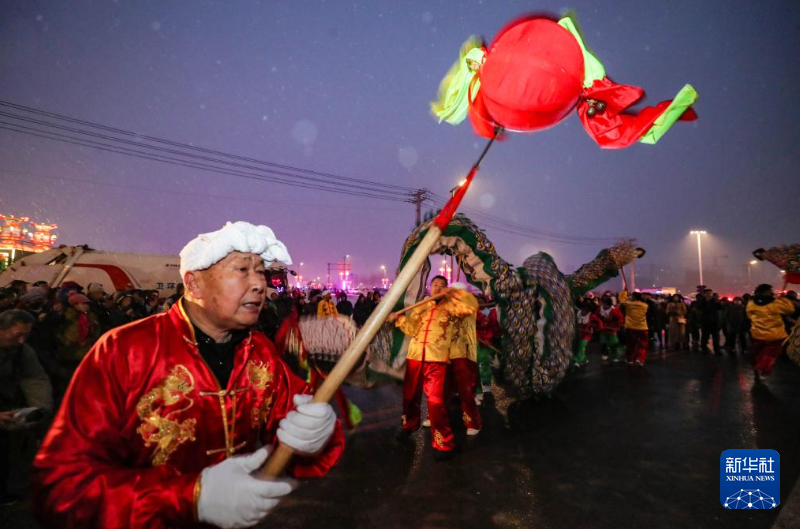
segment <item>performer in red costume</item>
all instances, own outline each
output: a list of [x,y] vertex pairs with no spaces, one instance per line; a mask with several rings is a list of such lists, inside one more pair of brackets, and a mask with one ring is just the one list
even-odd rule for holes
[[257,524],[292,488],[286,480],[262,481],[249,475],[263,464],[276,438],[299,453],[288,470],[293,477],[322,477],[338,460],[343,450],[343,435],[330,405],[310,402],[307,385],[291,373],[265,335],[251,330],[266,298],[265,267],[277,261],[292,264],[285,247],[267,227],[238,222],[195,238],[181,251],[181,275],[186,286],[185,296],[168,311],[114,330],[103,336],[81,363],[34,464],[34,510],[45,527],[152,528],[192,526],[199,522],[225,527],[247,527]]

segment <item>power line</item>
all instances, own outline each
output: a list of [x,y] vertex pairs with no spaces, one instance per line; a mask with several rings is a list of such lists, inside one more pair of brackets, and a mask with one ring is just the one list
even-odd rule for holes
[[[151,136],[47,111],[0,100],[0,106],[32,114],[100,130],[127,137],[131,140],[2,111],[0,115],[11,119],[67,132],[63,134],[49,130],[43,130],[16,123],[0,121],[0,129],[148,160],[244,178],[359,197],[415,204],[418,218],[422,203],[426,202],[441,205],[448,199],[425,189],[417,189],[289,166]],[[463,206],[462,211],[487,226],[509,233],[529,237],[573,244],[594,244],[618,240],[613,238],[597,238],[572,236],[541,230]],[[147,144],[142,141],[168,145],[176,149]],[[86,136],[111,143],[91,140],[76,135]],[[265,166],[258,167],[238,162]],[[120,146],[127,145],[135,148]]]
[[[189,153],[185,153],[179,150],[147,145],[143,145],[139,142],[117,138],[103,134],[87,131],[30,118],[23,117],[0,111],[0,115],[10,118],[42,126],[54,128],[76,134],[80,134],[113,142],[152,150],[206,161],[254,171],[261,171],[272,174],[290,177],[295,175],[285,172],[262,168],[200,155]],[[324,179],[312,177],[302,177],[307,181],[322,183],[326,185],[333,185],[342,186],[348,189],[357,189],[365,191],[407,197],[409,193],[392,190],[377,189],[373,186],[364,186],[356,184],[344,184],[332,182]]]
[[[0,167],[0,173],[13,174],[31,178],[38,178],[65,182],[64,181],[106,186],[150,192],[175,194],[179,195],[240,201],[251,202],[262,204],[283,205],[289,205],[295,207],[333,208],[342,209],[351,209],[356,206],[341,206],[334,204],[318,204],[305,202],[277,201],[267,201],[260,199],[222,195],[210,194],[181,190],[175,190],[155,188],[146,186],[138,186],[101,181],[89,179],[73,178],[60,176],[46,175],[14,170]],[[389,210],[394,211],[406,211],[406,209],[397,208],[375,207],[366,207],[358,206],[359,210],[365,209],[385,211]]]
[[[424,201],[430,201],[441,206],[446,201],[438,195],[425,190],[419,190],[409,199],[380,195],[370,192],[342,189],[287,180],[280,178],[234,170],[153,153],[148,153],[136,150],[49,131],[43,131],[35,128],[0,120],[0,129],[97,149],[103,151],[126,155],[163,163],[225,174],[238,177],[278,183],[309,189],[315,189],[353,196],[399,202],[413,202],[419,206]],[[462,211],[485,226],[516,235],[570,244],[593,244],[617,240],[609,238],[574,237],[540,230],[502,219],[493,215],[462,206]]]
[[93,122],[21,105],[0,99],[0,105],[35,114],[103,130],[131,137],[205,153],[264,165],[288,171],[310,174],[339,181],[345,181],[394,189],[410,193],[417,191],[412,188],[361,179],[295,167],[291,166],[228,153],[216,150],[142,134]]
[[350,191],[346,189],[328,187],[317,184],[289,181],[275,177],[222,168],[206,164],[173,158],[167,156],[147,153],[123,147],[119,147],[48,131],[44,131],[22,125],[5,122],[0,120],[0,129],[63,142],[70,144],[93,148],[103,151],[126,155],[169,164],[250,179],[284,184],[308,189],[328,191],[339,194],[399,202],[409,203],[409,199],[402,198],[357,191]]

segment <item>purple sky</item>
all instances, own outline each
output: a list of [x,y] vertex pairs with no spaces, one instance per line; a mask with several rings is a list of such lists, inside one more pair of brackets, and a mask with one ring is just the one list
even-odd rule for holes
[[[799,242],[800,153],[796,136],[800,120],[800,15],[796,2],[775,2],[771,10],[750,2],[679,0],[665,3],[576,1],[568,6],[538,2],[462,1],[397,1],[129,2],[73,0],[69,2],[18,0],[0,4],[0,99],[127,130],[276,163],[444,194],[464,175],[484,144],[468,126],[438,125],[427,110],[440,80],[471,33],[490,40],[507,21],[529,12],[575,10],[586,40],[615,81],[644,87],[650,104],[672,97],[684,83],[691,82],[700,93],[697,123],[676,125],[657,146],[637,145],[622,151],[599,150],[574,115],[553,129],[532,135],[516,135],[491,150],[466,201],[467,207],[542,230],[583,237],[636,237],[649,253],[640,265],[673,268],[696,267],[696,247],[688,232],[697,226],[708,231],[703,260],[741,272],[756,247]],[[335,194],[203,172],[0,130],[0,211],[58,223],[61,243],[132,252],[175,253],[197,233],[217,229],[230,219],[270,225],[308,277],[325,274],[326,264],[349,254],[356,273],[378,275],[382,264],[393,271],[414,219],[413,205]],[[514,235],[487,226],[486,232],[504,258],[516,265],[538,250],[549,251],[565,271],[591,259],[605,244],[566,244]],[[754,272],[756,278],[775,281],[775,268],[766,263]]]

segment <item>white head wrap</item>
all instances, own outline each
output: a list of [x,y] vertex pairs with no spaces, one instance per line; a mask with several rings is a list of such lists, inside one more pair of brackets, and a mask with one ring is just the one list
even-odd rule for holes
[[233,223],[229,222],[220,230],[199,235],[185,246],[180,253],[180,274],[183,279],[186,272],[206,269],[218,262],[234,251],[259,254],[267,268],[277,261],[287,265],[293,264],[284,244],[276,238],[273,232],[269,227],[262,225],[257,226],[247,222],[241,221]]

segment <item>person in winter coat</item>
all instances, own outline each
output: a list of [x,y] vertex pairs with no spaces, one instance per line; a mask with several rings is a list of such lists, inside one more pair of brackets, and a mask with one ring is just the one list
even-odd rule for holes
[[132,304],[133,306],[133,297],[128,293],[122,293],[117,299],[115,308],[110,313],[110,317],[109,317],[111,328],[115,328],[130,323],[136,319]]
[[355,322],[358,327],[362,327],[371,314],[375,307],[372,302],[371,296],[362,294],[360,294],[354,307],[353,317]]
[[725,323],[724,331],[725,333],[725,346],[729,354],[732,355],[738,354],[735,349],[738,341],[741,353],[744,354],[746,347],[746,338],[745,323],[746,317],[745,310],[746,310],[741,297],[735,297],[733,301],[726,305],[723,319]]
[[756,288],[755,293],[746,307],[746,313],[751,322],[752,346],[752,352],[756,382],[760,382],[762,378],[771,374],[775,360],[782,353],[782,343],[788,337],[781,317],[794,313],[796,306],[787,298],[776,298],[770,284],[761,284]]
[[340,315],[349,316],[353,315],[353,305],[347,298],[347,294],[344,292],[340,292],[337,296],[338,302],[336,306],[336,309]]
[[27,311],[10,309],[0,313],[0,502],[8,504],[22,500],[24,496],[18,488],[26,481],[20,478],[26,473],[22,470],[32,461],[31,448],[36,446],[40,432],[46,425],[53,408],[52,389],[47,375],[37,359],[37,353],[25,342],[37,319]]
[[665,345],[664,340],[664,331],[666,330],[667,322],[666,304],[659,298],[654,299],[651,297],[648,301],[648,330],[651,342],[663,350]]
[[634,292],[630,299],[628,299],[628,291],[623,291],[620,295],[620,303],[625,309],[625,329],[627,345],[626,351],[628,364],[635,364],[640,367],[644,365],[648,349],[648,330],[646,317],[648,306],[639,292]]
[[686,337],[687,307],[681,295],[676,293],[667,304],[666,309],[668,320],[668,335],[669,341],[668,346],[670,350],[675,351],[688,348]]
[[60,361],[73,372],[78,365],[100,335],[99,324],[95,315],[90,309],[90,299],[84,295],[73,291],[69,296],[68,301],[70,307],[65,311],[64,324],[60,337],[60,345],[57,355]]
[[719,339],[719,315],[720,305],[718,300],[714,298],[714,292],[710,289],[705,289],[702,297],[698,298],[700,313],[700,317],[701,337],[700,341],[702,349],[711,352],[708,348],[708,343],[710,337],[713,345],[713,352],[718,355],[721,355]]
[[687,333],[691,338],[691,343],[692,351],[696,352],[700,352],[700,330],[702,294],[696,294],[695,299],[689,306],[687,312]]
[[601,357],[604,362],[610,357],[614,363],[619,362],[619,340],[618,333],[623,325],[624,317],[619,307],[614,305],[612,297],[604,295],[601,299],[601,305],[597,314],[602,323],[602,329],[599,338],[601,346]]
[[589,361],[586,355],[586,349],[590,341],[593,334],[602,330],[603,324],[599,317],[593,313],[594,305],[590,300],[585,300],[581,306],[576,318],[577,328],[577,350],[573,360],[576,367],[581,367],[587,365]]
[[105,306],[104,302],[107,295],[102,284],[98,283],[90,283],[87,287],[87,292],[86,296],[90,299],[90,309],[97,319],[99,327],[99,334],[102,334],[111,328],[110,317],[109,311]]

